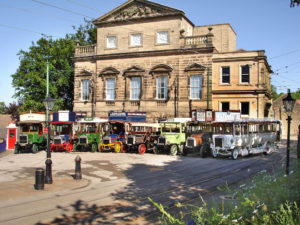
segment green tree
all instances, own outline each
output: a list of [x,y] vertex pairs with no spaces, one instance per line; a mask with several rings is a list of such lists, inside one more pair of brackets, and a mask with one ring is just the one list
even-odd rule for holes
[[282,94],[283,96],[283,93],[279,93],[278,95],[276,87],[273,85],[271,85],[272,95],[273,93],[273,99],[275,100],[281,96]]
[[75,33],[71,34],[66,34],[64,38],[60,38],[55,40],[50,37],[44,36],[39,39],[36,43],[32,43],[28,51],[21,50],[18,54],[20,61],[20,65],[16,72],[12,76],[13,79],[12,84],[15,89],[14,97],[15,97],[24,104],[18,109],[21,112],[32,110],[33,111],[44,111],[44,107],[42,101],[45,97],[46,93],[46,86],[47,62],[49,65],[50,83],[49,88],[50,96],[56,100],[54,110],[56,111],[62,109],[73,110],[74,80],[74,63],[72,57],[74,57],[75,47],[76,41],[83,45],[95,43],[96,39],[96,29],[91,22],[86,21],[85,25],[81,25],[77,30],[74,26]]
[[292,97],[296,99],[300,99],[300,88],[298,88],[298,89],[295,93],[291,93]]
[[0,102],[0,114],[4,114],[6,110],[6,106],[4,102]]

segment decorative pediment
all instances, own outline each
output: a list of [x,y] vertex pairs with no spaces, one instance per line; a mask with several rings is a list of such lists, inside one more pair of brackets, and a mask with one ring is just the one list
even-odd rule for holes
[[129,68],[125,70],[124,69],[123,75],[126,76],[130,76],[143,75],[145,71],[145,70],[137,66],[133,66]]
[[99,74],[99,76],[104,76],[113,75],[117,75],[121,72],[120,71],[112,67],[107,67],[103,69]]
[[96,24],[107,23],[112,22],[125,21],[131,19],[149,18],[161,16],[172,15],[185,15],[182,11],[172,8],[165,6],[152,2],[144,0],[129,0],[123,4],[115,9],[93,21]]
[[150,70],[149,74],[153,74],[152,75],[155,73],[160,74],[167,74],[169,75],[172,71],[173,69],[169,66],[164,64],[160,64],[155,66]]
[[76,76],[92,76],[93,73],[91,71],[84,69],[82,69],[79,73],[78,72]]
[[195,63],[191,65],[187,67],[186,67],[184,71],[186,72],[191,71],[202,71],[206,69],[206,67],[201,65],[202,64]]

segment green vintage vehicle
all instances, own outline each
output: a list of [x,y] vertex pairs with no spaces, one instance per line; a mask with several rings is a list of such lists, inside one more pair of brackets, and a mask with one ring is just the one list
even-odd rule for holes
[[157,142],[154,147],[153,152],[156,154],[163,152],[169,153],[171,155],[177,155],[178,153],[183,151],[186,140],[185,126],[186,122],[161,122],[160,125],[161,134],[158,138]]
[[93,118],[83,118],[82,120],[78,121],[77,122],[77,130],[75,134],[75,138],[74,139],[75,143],[73,147],[73,151],[89,151],[96,152],[98,151],[98,147],[102,139],[102,138],[104,131],[104,124],[108,121],[107,119]]
[[18,136],[17,141],[15,144],[14,152],[15,154],[22,153],[35,153],[41,150],[45,150],[47,146],[47,138],[44,132],[45,119],[45,115],[40,113],[30,113],[28,114],[24,114],[20,115],[20,119],[19,126],[20,131]]

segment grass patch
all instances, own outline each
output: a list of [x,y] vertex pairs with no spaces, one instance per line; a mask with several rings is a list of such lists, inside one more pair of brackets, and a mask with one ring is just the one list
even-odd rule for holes
[[[159,210],[161,213],[161,217],[159,218],[160,224],[192,224],[190,225],[199,224],[203,225],[207,224],[211,225],[216,224],[252,224],[259,225],[263,224],[270,225],[276,224],[296,225],[300,224],[300,164],[298,163],[294,169],[288,176],[282,174],[272,175],[269,174],[265,171],[261,171],[245,184],[241,185],[233,190],[226,186],[218,189],[221,191],[231,195],[233,199],[229,200],[224,200],[220,203],[215,202],[207,203],[200,197],[202,202],[202,206],[192,206],[192,209],[190,213],[192,219],[188,222],[183,219],[183,213],[180,213],[181,216],[177,217],[167,212],[162,204],[154,202],[150,197],[149,199]],[[179,202],[178,207],[182,207]]]

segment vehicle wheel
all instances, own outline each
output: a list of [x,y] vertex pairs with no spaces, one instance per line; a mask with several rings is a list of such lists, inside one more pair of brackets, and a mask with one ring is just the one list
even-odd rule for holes
[[126,145],[122,145],[122,151],[123,153],[127,153],[129,151],[129,147]]
[[76,152],[77,150],[77,144],[75,144],[74,143],[72,152]]
[[33,144],[32,147],[32,151],[33,153],[37,153],[38,151],[38,146],[35,144]]
[[158,148],[155,144],[155,146],[153,146],[153,152],[154,154],[158,154],[159,152]]
[[67,144],[66,147],[66,152],[69,153],[72,151],[73,147],[73,145],[71,144]]
[[93,143],[91,149],[92,147],[92,152],[97,152],[98,148],[97,150],[97,144]]
[[212,148],[210,152],[212,157],[215,158],[217,157],[217,153],[216,150]]
[[19,149],[15,144],[14,150],[14,154],[19,154]]
[[114,149],[115,152],[118,153],[121,151],[121,147],[120,143],[116,143]]
[[234,160],[236,160],[237,159],[239,154],[239,151],[237,148],[233,149],[232,154],[233,161]]
[[199,152],[200,157],[203,158],[204,157],[204,153],[205,149],[204,145],[201,145]]
[[177,153],[178,149],[177,145],[172,145],[170,149],[170,155],[175,156]]
[[102,144],[99,144],[99,149],[98,147],[99,151],[99,152],[103,152],[103,148]]
[[144,154],[146,152],[146,148],[145,144],[141,144],[138,146],[138,150],[140,154]]
[[265,151],[263,152],[266,156],[267,155],[271,154],[272,150],[272,147],[270,143],[267,143],[265,149]]

